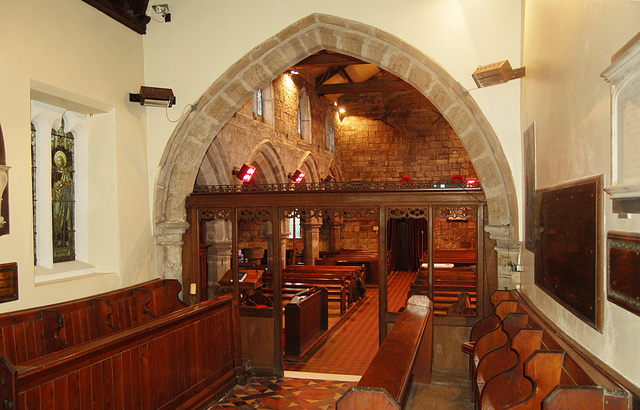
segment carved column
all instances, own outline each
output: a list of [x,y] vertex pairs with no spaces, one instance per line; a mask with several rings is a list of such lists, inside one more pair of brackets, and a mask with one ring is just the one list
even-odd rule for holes
[[338,251],[342,249],[341,240],[341,236],[342,230],[344,223],[342,219],[332,219],[329,224],[330,226],[330,237],[329,250],[332,252]]
[[301,223],[303,224],[304,230],[304,263],[307,265],[315,265],[315,261],[319,258],[319,250],[320,228],[322,225],[322,220],[319,218],[311,218]]
[[232,244],[231,240],[221,240],[219,241],[214,241],[209,248],[207,256],[208,276],[208,286],[210,287],[216,285],[218,281],[231,267],[231,256]]

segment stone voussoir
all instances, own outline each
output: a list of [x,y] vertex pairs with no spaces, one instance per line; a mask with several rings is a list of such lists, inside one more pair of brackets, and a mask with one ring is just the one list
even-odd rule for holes
[[348,31],[337,31],[336,35],[339,41],[338,43],[340,48],[352,55],[361,55],[364,46],[365,40],[362,35],[355,34]]
[[290,62],[284,56],[278,49],[274,49],[262,58],[262,62],[265,67],[270,70],[274,78],[279,75],[291,66]]
[[434,78],[432,75],[432,73],[424,68],[417,65],[413,65],[408,73],[408,77],[409,83],[413,85],[417,89],[425,95],[427,95],[434,82]]
[[276,38],[280,41],[285,41],[291,37],[296,35],[303,30],[317,23],[317,18],[315,14],[312,14],[292,24],[277,34]]

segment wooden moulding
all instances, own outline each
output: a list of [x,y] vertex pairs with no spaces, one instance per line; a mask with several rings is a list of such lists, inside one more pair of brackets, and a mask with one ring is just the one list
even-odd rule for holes
[[608,233],[607,240],[607,248],[609,256],[608,278],[607,287],[607,299],[612,302],[640,316],[640,277],[637,273],[638,266],[640,266],[640,234],[636,234],[612,231]]

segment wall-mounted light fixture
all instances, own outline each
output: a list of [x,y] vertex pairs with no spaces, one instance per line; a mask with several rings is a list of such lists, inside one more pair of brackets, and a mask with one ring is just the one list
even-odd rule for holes
[[302,171],[298,169],[294,173],[290,173],[288,176],[288,178],[292,180],[295,184],[297,184],[301,183],[304,178],[306,174]]
[[466,186],[470,188],[472,188],[476,187],[479,183],[480,182],[476,179],[470,178],[466,180]]
[[152,7],[156,14],[160,14],[165,22],[171,22],[171,13],[169,12],[169,8],[168,4],[161,4],[159,5],[153,5]]
[[346,116],[346,111],[345,107],[341,107],[343,106],[339,107],[338,112],[339,118],[341,122]]
[[243,182],[246,183],[250,182],[254,174],[255,174],[256,168],[246,164],[243,164],[239,171],[236,167],[232,171],[232,175],[234,175]]
[[521,78],[525,76],[525,67],[514,69],[512,69],[508,60],[504,60],[488,65],[480,66],[473,72],[472,76],[478,88],[482,88],[494,85],[505,83],[513,79]]
[[172,89],[164,88],[141,86],[139,94],[130,93],[129,98],[129,102],[138,102],[142,105],[147,106],[151,106],[170,107],[176,103],[176,98],[173,93]]

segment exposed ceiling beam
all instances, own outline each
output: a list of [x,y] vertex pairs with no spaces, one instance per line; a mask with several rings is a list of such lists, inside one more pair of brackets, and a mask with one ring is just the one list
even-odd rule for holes
[[303,69],[323,67],[342,66],[361,64],[369,64],[356,58],[351,57],[339,54],[331,54],[321,53],[319,54],[311,55],[292,67],[295,69]]
[[371,81],[355,83],[331,84],[322,85],[317,88],[318,94],[322,95],[329,94],[335,94],[358,93],[384,91],[395,91],[412,89],[411,85],[403,81],[397,80],[373,80]]

